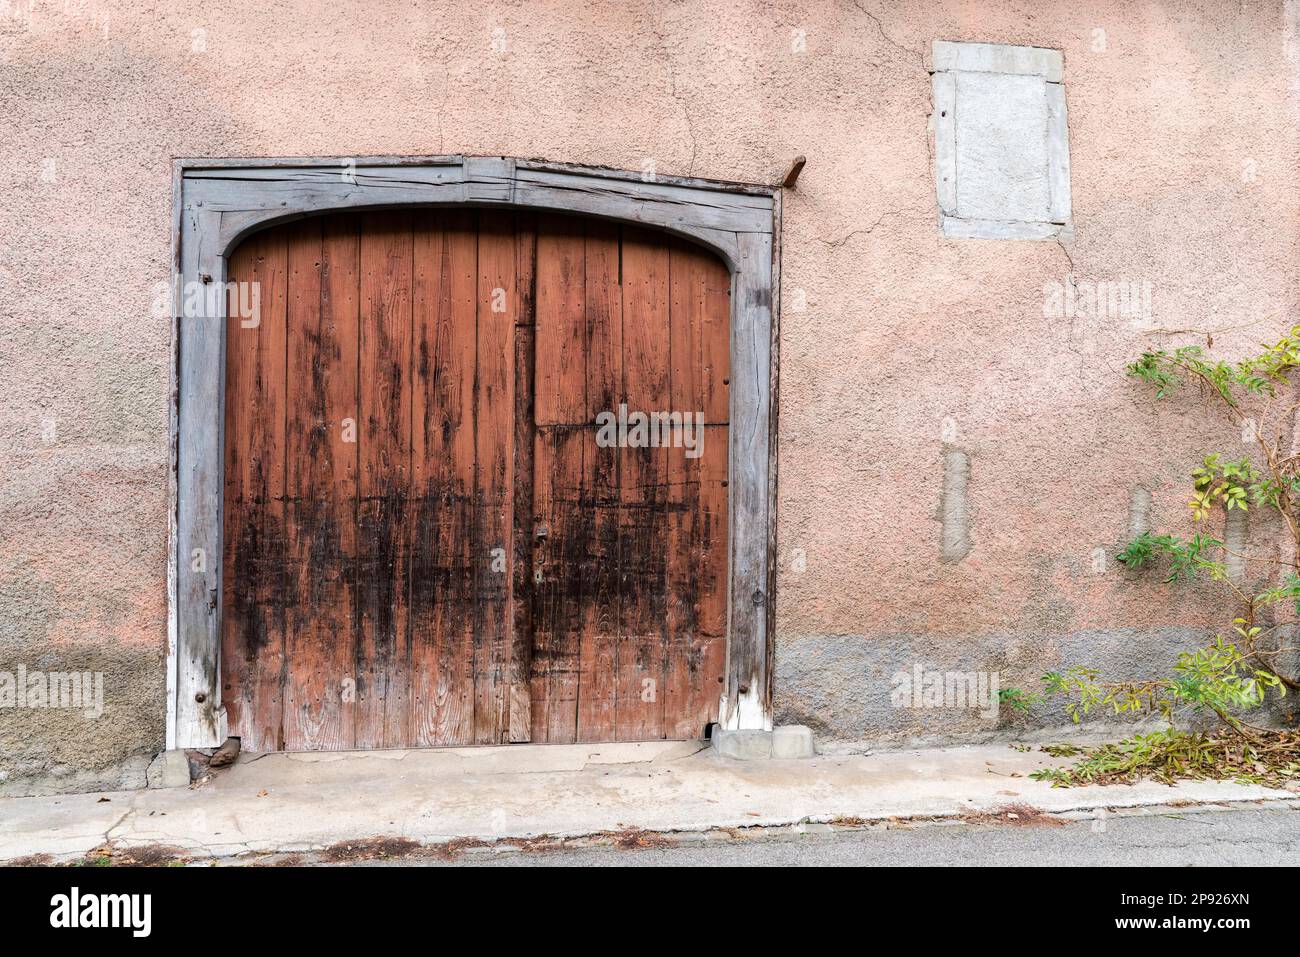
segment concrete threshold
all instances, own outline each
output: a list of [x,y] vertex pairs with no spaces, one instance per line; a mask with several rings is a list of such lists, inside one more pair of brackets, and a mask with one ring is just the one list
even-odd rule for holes
[[1069,762],[1000,745],[873,753],[836,753],[803,760],[737,761],[694,743],[532,745],[428,750],[246,755],[199,787],[0,800],[0,861],[27,858],[51,862],[76,860],[100,848],[165,848],[172,854],[196,859],[313,852],[356,841],[391,838],[423,845],[550,838],[559,839],[632,831],[669,833],[922,819],[1018,819],[1025,811],[1067,816],[1099,809],[1205,805],[1297,799],[1292,792],[1230,782],[1184,782],[1172,787],[1154,783],[1057,789],[1027,777],[1036,768]]

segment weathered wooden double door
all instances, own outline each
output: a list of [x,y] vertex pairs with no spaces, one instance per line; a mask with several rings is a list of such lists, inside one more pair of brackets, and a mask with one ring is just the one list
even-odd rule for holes
[[[341,212],[285,224],[249,237],[229,257],[231,317],[227,322],[221,691],[231,733],[252,751],[405,747],[522,742],[619,741],[696,738],[716,715],[726,661],[729,274],[719,259],[683,240],[603,221],[488,209]],[[632,421],[636,413],[682,413],[677,425],[653,432],[601,428],[613,416]]]

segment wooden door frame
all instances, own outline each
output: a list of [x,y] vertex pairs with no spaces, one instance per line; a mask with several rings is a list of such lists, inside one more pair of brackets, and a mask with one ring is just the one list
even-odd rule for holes
[[167,748],[214,747],[226,738],[225,714],[220,697],[224,436],[226,268],[228,254],[252,231],[313,214],[349,209],[463,205],[547,210],[622,221],[675,233],[707,246],[721,257],[731,272],[728,615],[726,685],[720,697],[718,720],[724,728],[770,730],[773,662],[776,499],[776,422],[780,192],[778,187],[672,177],[503,157],[417,157],[241,159],[178,159],[173,168],[173,291],[168,595]]

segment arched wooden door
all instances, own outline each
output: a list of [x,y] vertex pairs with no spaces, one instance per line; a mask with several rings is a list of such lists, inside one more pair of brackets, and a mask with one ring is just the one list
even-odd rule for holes
[[251,751],[435,746],[516,741],[619,741],[696,738],[716,715],[724,674],[726,641],[729,276],[722,262],[698,247],[664,235],[598,220],[471,209],[331,213],[251,235],[230,257],[231,304],[226,363],[222,691],[230,731]]

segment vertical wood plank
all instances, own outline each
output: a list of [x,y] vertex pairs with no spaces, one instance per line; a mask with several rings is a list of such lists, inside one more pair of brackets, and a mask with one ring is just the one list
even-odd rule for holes
[[284,663],[284,602],[286,590],[285,471],[285,424],[287,239],[283,232],[274,230],[251,237],[231,257],[229,277],[235,284],[256,283],[260,307],[257,316],[242,320],[231,302],[226,325],[225,494],[222,655],[224,676],[223,695],[231,735],[241,737],[244,750],[259,752],[282,747],[282,675]]
[[585,392],[586,366],[585,280],[585,245],[583,224],[579,220],[545,215],[538,218],[536,291],[537,357],[535,376],[535,421],[538,426],[582,424],[585,420],[587,409]]
[[708,425],[727,424],[729,420],[730,374],[729,358],[730,306],[730,276],[723,264],[709,252],[682,240],[673,240],[671,251],[671,402],[674,410],[702,412]]
[[724,266],[710,253],[677,239],[671,247],[671,407],[685,415],[701,414],[706,423],[700,455],[693,459],[677,448],[669,451],[670,498],[667,635],[668,683],[665,699],[665,734],[676,738],[698,737],[716,714],[725,671],[727,539],[726,529],[728,432],[730,277]]
[[[702,729],[694,728],[690,704],[694,682],[702,677],[692,665],[691,647],[699,626],[701,596],[697,577],[703,558],[697,539],[701,472],[699,459],[688,458],[684,449],[672,449],[668,452],[669,504],[665,647],[667,680],[664,693],[664,731],[667,737],[693,737]],[[689,421],[697,410],[703,413],[703,390],[708,378],[701,355],[703,335],[698,325],[706,318],[702,298],[706,266],[686,242],[674,238],[670,246],[670,407]]]
[[[554,577],[553,567],[548,567],[550,534],[556,530],[553,502],[552,481],[556,459],[553,434],[546,434],[540,425],[534,432],[534,454],[533,513],[530,525],[539,532],[539,537],[529,534],[529,563],[531,579],[531,663],[529,680],[530,740],[534,743],[549,743],[550,671],[556,644],[555,620],[558,585]],[[541,530],[547,533],[545,538],[540,537]],[[539,364],[541,350],[537,349]]]
[[727,657],[727,631],[729,552],[729,466],[728,455],[730,432],[728,426],[706,426],[705,452],[697,461],[700,469],[698,503],[693,519],[693,544],[699,555],[695,585],[699,609],[690,647],[691,678],[686,720],[692,723],[693,736],[701,736],[706,725],[719,719],[719,702],[724,692]]
[[[222,706],[226,713],[229,733],[252,747],[251,711],[254,661],[258,645],[250,583],[236,583],[236,566],[248,571],[250,557],[235,554],[241,544],[247,546],[245,499],[251,497],[245,472],[250,457],[245,448],[248,426],[241,421],[251,400],[243,394],[253,386],[248,366],[255,361],[256,336],[241,339],[235,332],[240,323],[227,319],[223,330],[226,343],[224,430],[223,506],[222,591],[221,676]],[[254,235],[232,252],[228,262],[228,282],[251,281],[256,253]],[[182,561],[189,566],[193,561],[190,555],[182,552]]]
[[[587,543],[582,555],[581,579],[586,583],[579,654],[578,741],[615,741],[618,662],[619,599],[619,447],[600,448],[595,430],[586,430],[584,464],[587,486],[585,501]],[[595,220],[587,225],[585,244],[586,354],[586,422],[592,424],[602,412],[617,413],[622,393],[622,287],[620,281],[620,226]]]
[[[169,735],[177,747],[215,747],[225,739],[227,721],[221,702],[222,590],[224,539],[224,444],[227,328],[219,317],[188,314],[181,307],[182,295],[174,299],[177,364],[175,372],[175,548],[174,563],[175,601],[169,638],[175,641],[173,693],[169,701],[169,716],[173,716],[174,734]],[[186,289],[206,275],[224,286],[227,277],[226,260],[216,243],[203,241],[218,232],[223,214],[185,201],[184,194],[178,204],[177,265]]]
[[509,742],[527,742],[532,739],[531,690],[533,635],[532,620],[533,606],[532,561],[534,501],[534,380],[536,215],[519,213],[517,224],[516,261],[516,293],[519,303],[516,319],[515,368],[513,544],[511,559],[513,622],[512,647],[510,657],[509,718]]
[[535,587],[537,610],[535,617],[533,707],[533,739],[553,743],[571,743],[577,740],[577,713],[584,600],[588,587],[581,575],[588,538],[589,514],[585,504],[589,493],[584,454],[589,437],[583,429],[552,427],[539,430],[535,450],[536,481],[534,491],[539,508],[540,524],[549,533],[538,549],[542,579]]
[[535,483],[534,600],[533,628],[532,733],[534,741],[571,742],[576,739],[581,622],[585,585],[582,579],[585,471],[583,465],[586,388],[585,237],[581,221],[547,216],[538,220],[536,280],[535,413],[537,432],[534,448]]
[[473,633],[475,701],[474,714],[474,743],[501,743],[509,739],[508,697],[513,618],[511,611],[513,539],[512,530],[513,460],[515,400],[515,325],[520,303],[516,283],[516,240],[513,214],[485,210],[480,214],[478,234],[477,355],[474,403],[475,468],[474,479],[475,526],[473,564],[475,576]]
[[768,628],[769,583],[770,577],[768,534],[772,519],[768,480],[771,457],[771,373],[766,360],[772,349],[772,235],[749,233],[738,235],[739,259],[733,284],[738,316],[731,330],[732,361],[731,420],[738,425],[731,438],[730,507],[731,564],[727,696],[721,723],[729,729],[771,729],[771,635]]
[[354,216],[332,216],[308,219],[289,226],[288,284],[286,474],[291,598],[286,603],[286,667],[284,745],[286,750],[340,750],[354,747],[355,597],[359,302],[359,236]]
[[[663,694],[666,684],[665,632],[667,575],[667,449],[651,447],[622,449],[620,484],[620,626],[619,631],[617,733],[618,740],[648,740],[663,736]],[[623,230],[623,322],[624,392],[629,414],[667,411],[670,398],[669,254],[667,245],[659,235],[628,227]]]
[[412,526],[415,542],[411,572],[413,741],[417,746],[471,744],[474,740],[474,541],[475,395],[477,264],[476,213],[431,211],[420,213],[415,238],[414,310],[416,314],[411,488],[415,504]]
[[359,343],[358,542],[358,595],[359,616],[356,721],[356,743],[359,748],[399,747],[407,744],[409,675],[408,614],[409,519],[407,506],[411,440],[412,235],[411,213],[400,212],[366,213],[361,220],[360,257],[360,293],[362,321]]

